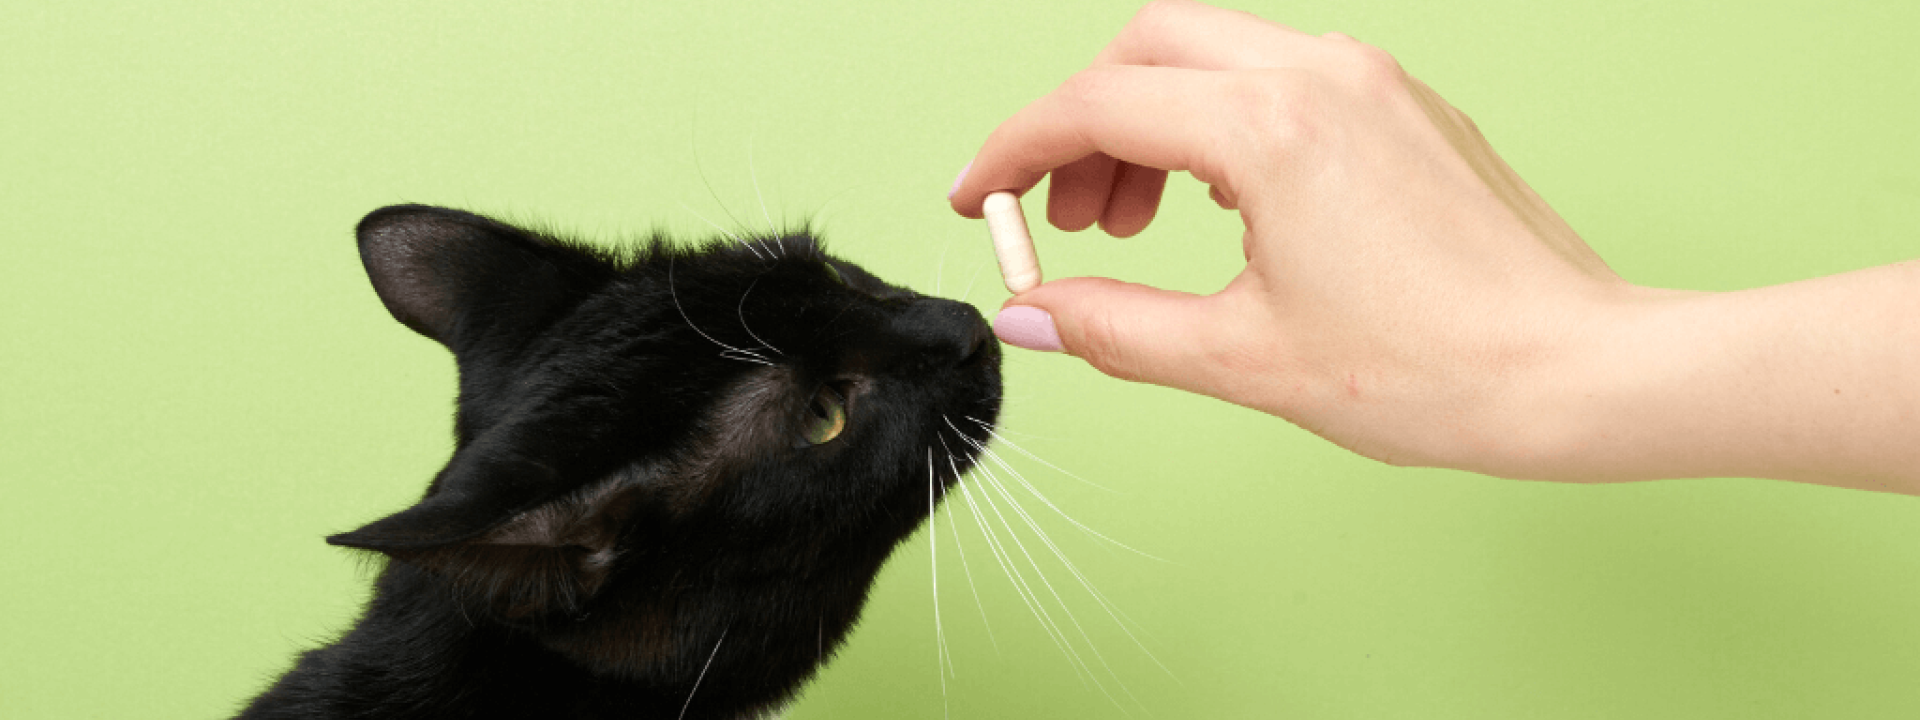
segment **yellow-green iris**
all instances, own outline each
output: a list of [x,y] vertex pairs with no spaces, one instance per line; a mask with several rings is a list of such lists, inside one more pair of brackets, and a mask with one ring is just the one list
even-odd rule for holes
[[830,441],[839,436],[846,427],[847,419],[845,400],[840,393],[830,387],[823,386],[815,395],[810,402],[803,420],[802,437],[809,445],[819,445]]

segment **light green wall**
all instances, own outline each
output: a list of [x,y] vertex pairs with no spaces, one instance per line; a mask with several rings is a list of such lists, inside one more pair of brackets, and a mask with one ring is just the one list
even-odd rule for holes
[[[1131,13],[1125,3],[528,3],[420,5],[39,3],[8,8],[0,30],[0,708],[8,720],[221,717],[353,615],[370,573],[319,538],[389,512],[413,498],[447,454],[453,367],[440,349],[388,319],[361,275],[349,229],[370,208],[401,201],[441,203],[542,221],[606,240],[656,227],[703,234],[705,222],[760,224],[761,193],[774,220],[819,215],[835,249],[894,281],[956,295],[983,266],[969,299],[989,309],[1002,300],[982,228],[948,213],[941,194],[992,125],[1081,66]],[[1113,491],[1099,491],[1022,457],[1014,460],[1068,514],[1167,563],[1104,547],[1029,498],[1027,505],[1169,671],[1158,669],[1062,567],[1041,563],[1100,656],[1069,628],[1076,651],[1134,718],[1920,717],[1920,500],[1740,479],[1574,488],[1387,467],[1355,458],[1281,421],[1205,399],[1105,379],[1071,359],[1014,352],[1007,363],[1007,425],[1024,447]],[[1474,117],[1505,156],[1629,280],[1698,290],[1742,288],[1920,257],[1920,10],[1884,0],[1782,3],[1329,1],[1245,6],[1311,32],[1341,30],[1383,47]],[[1112,718],[1121,712],[1077,673],[1013,592],[969,519],[962,528],[979,610],[941,515],[940,607],[956,668],[944,688],[952,718]],[[891,563],[852,645],[796,707],[792,718],[942,718],[925,535]],[[1154,228],[1130,241],[1036,229],[1050,275],[1104,274],[1206,292],[1236,271],[1238,224],[1182,179]]]

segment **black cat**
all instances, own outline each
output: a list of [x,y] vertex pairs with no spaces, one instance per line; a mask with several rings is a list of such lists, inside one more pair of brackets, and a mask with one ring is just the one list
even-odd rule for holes
[[660,238],[621,252],[600,250],[447,208],[399,206],[374,211],[358,225],[359,250],[376,292],[395,319],[453,351],[460,372],[455,452],[417,505],[327,541],[389,557],[362,619],[336,643],[301,655],[296,666],[241,713],[241,718],[744,718],[766,714],[791,697],[849,631],[883,562],[973,459],[1000,407],[999,349],[974,308],[895,287],[824,253],[808,233],[676,249]]

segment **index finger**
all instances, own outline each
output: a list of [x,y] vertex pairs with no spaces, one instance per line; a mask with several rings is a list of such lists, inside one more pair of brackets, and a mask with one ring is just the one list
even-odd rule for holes
[[1143,7],[1095,58],[1093,65],[1145,65],[1214,70],[1303,66],[1320,52],[1320,39],[1246,12],[1215,7],[1185,0],[1160,0]]
[[968,172],[949,199],[953,209],[964,217],[979,218],[984,197],[994,190],[1028,191],[1052,170],[1097,152],[1122,161],[1165,171],[1186,171],[1208,184],[1231,183],[1222,150],[1230,145],[1231,128],[1220,105],[1222,96],[1239,80],[1234,74],[1159,67],[1103,66],[1081,71],[1052,92],[1030,104],[1003,123],[989,136]]

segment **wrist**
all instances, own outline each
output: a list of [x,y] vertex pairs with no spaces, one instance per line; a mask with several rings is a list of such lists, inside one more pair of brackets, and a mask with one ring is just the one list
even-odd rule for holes
[[1775,286],[1717,294],[1634,289],[1594,314],[1534,380],[1527,410],[1540,420],[1526,430],[1528,454],[1513,476],[1588,482],[1690,477],[1760,477],[1920,495],[1920,402],[1910,348],[1919,347],[1920,271],[1893,266]]
[[1612,482],[1711,474],[1698,466],[1704,458],[1698,445],[1696,406],[1682,389],[1699,386],[1691,376],[1705,369],[1715,334],[1708,329],[1723,326],[1712,293],[1677,291],[1621,284],[1575,311],[1565,313],[1538,361],[1518,376],[1511,406],[1505,411],[1508,453],[1499,459],[1498,476],[1574,482]]

